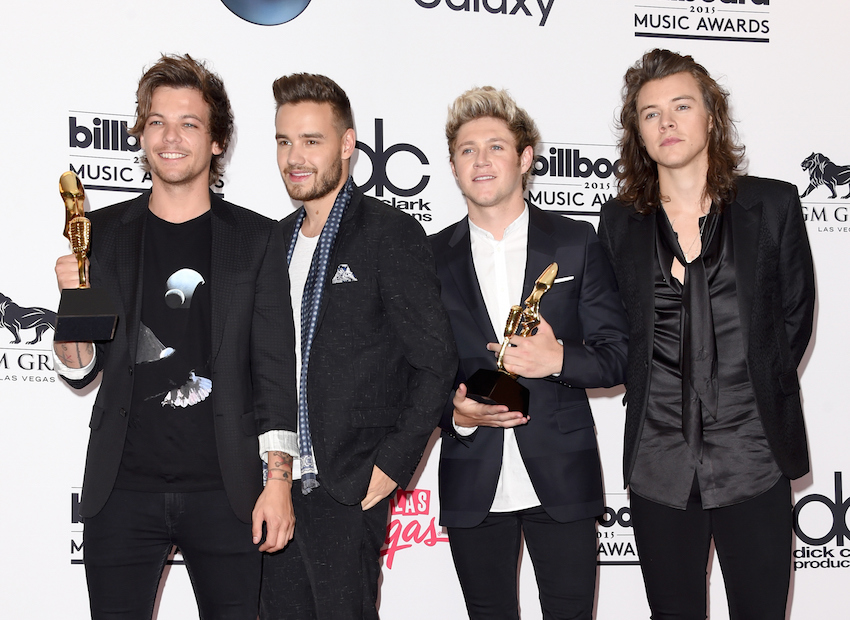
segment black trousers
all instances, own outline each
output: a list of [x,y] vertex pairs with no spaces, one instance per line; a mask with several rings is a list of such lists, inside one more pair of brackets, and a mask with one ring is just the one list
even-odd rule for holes
[[540,507],[509,513],[490,513],[481,524],[472,528],[447,528],[453,559],[466,603],[469,618],[473,620],[519,620],[517,579],[521,540],[524,535],[535,573],[544,620],[591,619],[595,592],[597,565],[595,519],[591,518],[569,523],[557,523]]
[[154,493],[114,490],[104,508],[95,516],[84,520],[84,557],[92,619],[151,620],[162,571],[173,544],[180,548],[192,583],[201,619],[206,620],[257,620],[261,564],[261,555],[252,541],[251,525],[242,522],[235,515],[223,490],[187,493]]
[[784,620],[792,559],[792,515],[790,482],[784,477],[768,491],[752,499],[727,507],[705,510],[701,506],[698,489],[692,492],[686,510],[673,509],[631,493],[631,516],[648,599],[653,620],[704,620],[706,616],[706,578],[710,542],[713,537],[724,580],[731,620]]
[[260,615],[263,620],[377,620],[378,581],[380,574],[380,550],[386,538],[389,502],[387,497],[366,512],[358,504],[351,506],[340,504],[320,486],[307,495],[303,495],[300,481],[295,481],[292,493],[296,524],[294,538],[281,552],[264,555]]

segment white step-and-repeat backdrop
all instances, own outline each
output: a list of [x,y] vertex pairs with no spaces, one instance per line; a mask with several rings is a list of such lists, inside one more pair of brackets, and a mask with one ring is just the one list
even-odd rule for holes
[[[615,119],[623,73],[647,48],[664,47],[691,54],[730,90],[751,173],[791,181],[800,188],[816,265],[819,296],[815,336],[801,370],[813,472],[795,483],[796,517],[795,563],[790,618],[845,618],[850,599],[850,498],[848,397],[850,210],[849,82],[846,73],[850,5],[842,0],[208,0],[117,2],[110,0],[6,2],[0,70],[2,116],[0,270],[0,458],[2,477],[2,615],[7,618],[88,617],[83,565],[84,544],[78,506],[93,389],[76,394],[54,376],[50,351],[53,329],[15,321],[29,307],[57,308],[58,294],[52,270],[56,256],[68,252],[57,182],[62,171],[75,170],[84,183],[92,210],[126,198],[150,184],[138,164],[138,145],[125,131],[132,123],[138,77],[162,53],[188,53],[207,60],[227,84],[236,116],[237,135],[221,190],[228,199],[277,219],[293,210],[276,169],[271,83],[282,74],[304,71],[328,74],[348,92],[354,107],[359,149],[354,166],[355,180],[371,194],[417,218],[430,234],[463,217],[466,208],[449,170],[443,127],[448,104],[465,88],[488,84],[507,88],[538,122],[544,140],[527,197],[536,205],[596,223],[599,206],[615,192]],[[384,619],[463,618],[465,613],[445,536],[438,524],[436,469],[439,446],[435,436],[413,486],[397,497],[389,522],[379,610]],[[592,394],[605,475],[608,508],[599,529],[598,619],[648,618],[621,475],[622,389]],[[167,572],[158,619],[197,618],[188,578],[178,556]],[[524,619],[540,619],[532,567],[524,557],[519,578]],[[710,570],[712,619],[728,619],[719,565]],[[831,160],[835,165],[809,171],[801,164],[810,158]]]

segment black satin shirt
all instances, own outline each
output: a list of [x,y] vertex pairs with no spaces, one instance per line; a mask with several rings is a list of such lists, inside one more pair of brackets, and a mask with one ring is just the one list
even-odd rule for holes
[[717,350],[719,393],[717,419],[703,413],[704,446],[702,463],[698,461],[685,442],[682,430],[682,381],[679,362],[682,333],[682,284],[671,275],[673,255],[664,238],[672,238],[669,219],[660,211],[657,217],[658,225],[668,227],[667,233],[656,232],[657,262],[654,266],[655,318],[654,344],[647,412],[639,443],[635,466],[630,482],[631,491],[645,498],[670,507],[685,509],[696,475],[703,509],[723,507],[753,498],[771,488],[782,475],[768,445],[756,407],[754,394],[748,375],[738,309],[732,231],[727,217],[722,213],[711,237],[704,240],[702,255],[708,280]]

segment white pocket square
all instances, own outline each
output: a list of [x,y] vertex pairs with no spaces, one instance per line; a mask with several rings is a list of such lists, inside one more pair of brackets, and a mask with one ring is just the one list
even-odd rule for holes
[[575,276],[573,275],[568,275],[570,276],[559,277],[561,278],[557,278],[553,281],[553,285],[554,284],[570,281],[573,280]]
[[351,282],[357,282],[357,279],[351,270],[348,264],[340,264],[337,269],[335,274],[332,279],[332,284],[346,283]]

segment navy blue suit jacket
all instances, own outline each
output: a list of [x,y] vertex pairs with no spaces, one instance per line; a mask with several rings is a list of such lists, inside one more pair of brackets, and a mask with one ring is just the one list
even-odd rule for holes
[[[542,298],[540,311],[564,345],[564,363],[560,376],[541,379],[519,379],[530,391],[530,422],[515,429],[518,445],[535,490],[547,514],[561,523],[600,515],[603,510],[601,473],[594,424],[585,388],[608,387],[624,382],[627,352],[627,322],[611,267],[591,225],[530,207],[528,249],[522,299],[529,295],[535,280],[552,261],[559,264],[558,278],[573,277],[555,284]],[[472,260],[468,219],[464,219],[431,237],[442,287],[442,299],[448,310],[460,357],[456,385],[481,368],[496,369],[496,357],[486,349],[487,343],[500,341],[493,329],[480,289]],[[456,438],[451,422],[452,408],[449,401],[440,425],[444,429],[440,460],[441,525],[472,528],[486,517],[493,500],[501,468],[504,430],[481,426],[467,439]]]

